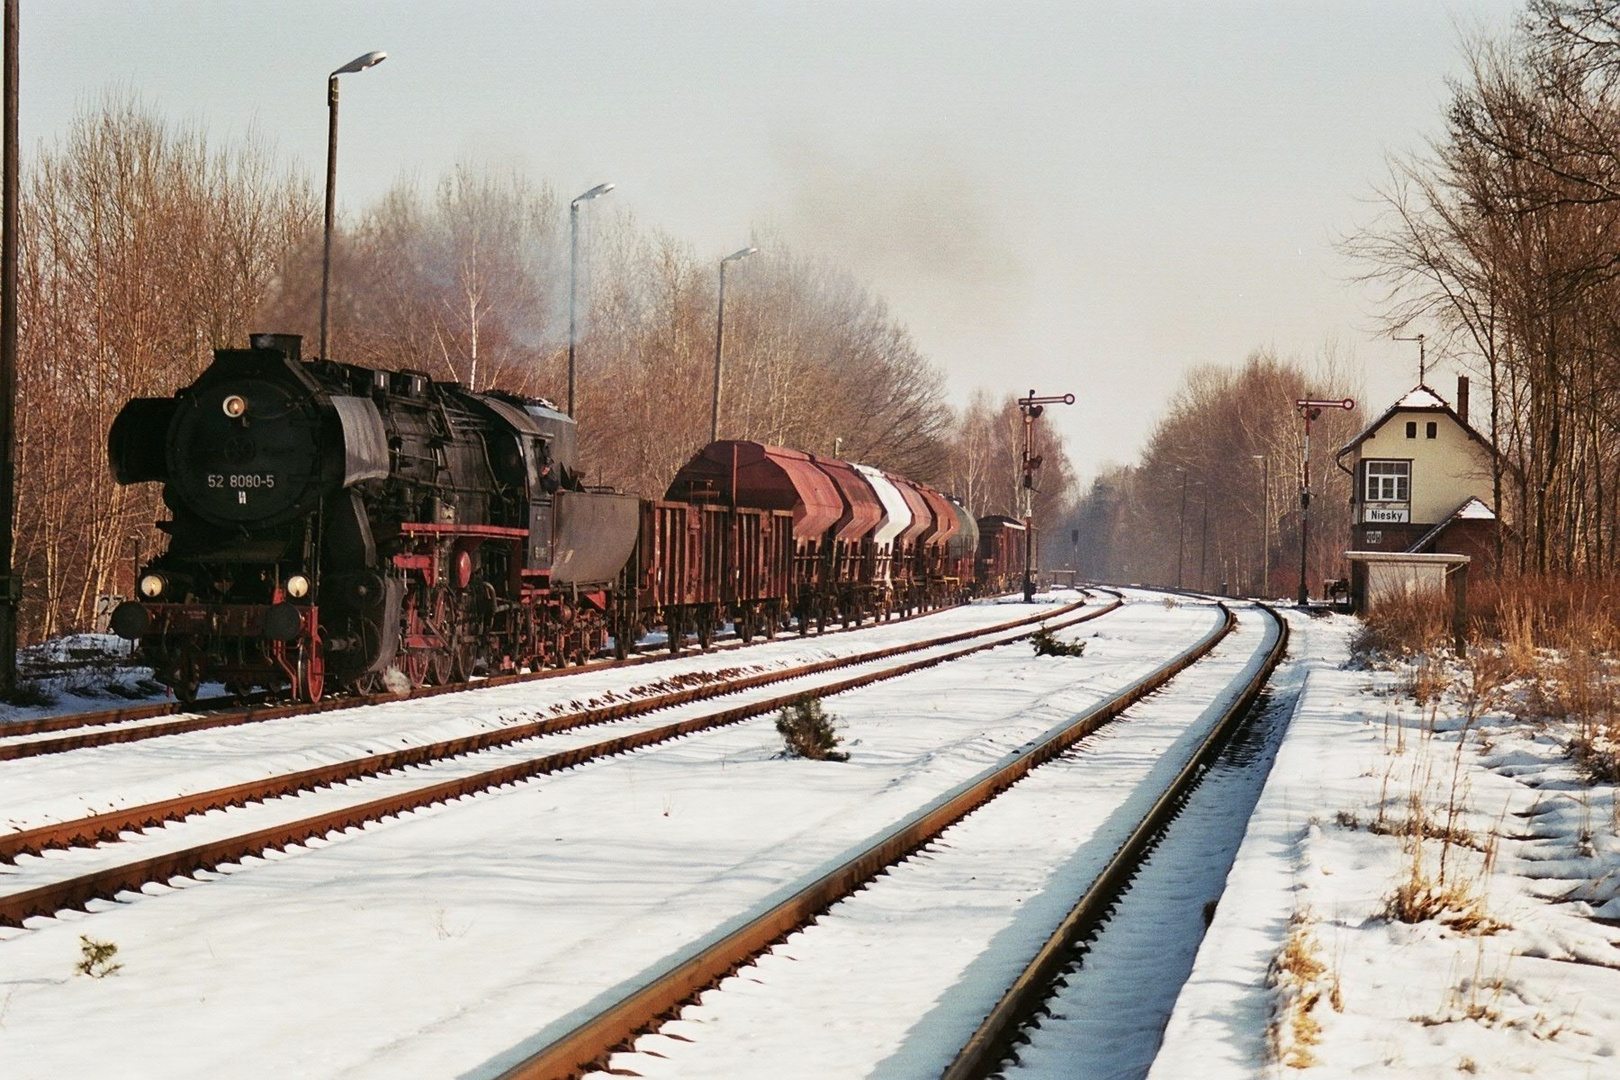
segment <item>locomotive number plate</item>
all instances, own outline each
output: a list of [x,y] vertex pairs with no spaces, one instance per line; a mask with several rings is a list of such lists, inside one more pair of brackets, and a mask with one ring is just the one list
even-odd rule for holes
[[210,489],[250,490],[263,489],[273,489],[275,485],[275,474],[207,474],[207,484]]

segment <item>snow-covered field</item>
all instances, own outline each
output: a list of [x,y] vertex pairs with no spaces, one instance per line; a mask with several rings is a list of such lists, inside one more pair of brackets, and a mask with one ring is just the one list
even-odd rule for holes
[[[148,889],[153,895],[42,921],[0,943],[0,1073],[10,1078],[80,1075],[110,1061],[122,1076],[255,1075],[484,1075],[614,987],[759,904],[1076,711],[1138,677],[1215,625],[1212,606],[1140,602],[1072,632],[1090,643],[1085,659],[1072,663],[1034,657],[1026,644],[1009,646],[827,701],[844,724],[849,763],[783,760],[770,717],[394,820],[234,871]],[[82,936],[117,945],[122,971],[101,980],[76,975]],[[534,711],[542,701],[511,703]]]
[[[1022,606],[986,603],[941,611],[922,618],[818,638],[784,638],[737,652],[682,655],[656,664],[578,672],[565,677],[372,706],[171,735],[138,742],[86,748],[48,756],[0,761],[0,828],[16,830],[407,747],[413,747],[584,708],[602,701],[656,695],[676,680],[718,677],[729,672],[782,670],[813,661],[851,656],[927,638],[998,625],[1029,614]],[[1044,598],[1053,606],[1077,601],[1078,593],[1057,593]],[[552,740],[560,747],[600,737],[588,733]]]
[[1079,896],[1091,886],[1123,841],[1239,693],[1277,633],[1271,620],[1251,609],[1240,613],[1239,627],[1196,667],[944,833],[941,838],[709,992],[674,1021],[637,1041],[635,1051],[614,1055],[609,1068],[644,1077],[811,1078],[854,1076],[934,1077],[941,1073]]
[[[492,1076],[632,980],[833,863],[867,837],[1144,671],[1212,625],[1212,607],[1136,596],[1124,610],[1068,632],[1089,642],[1083,659],[1035,658],[1020,644],[829,700],[852,756],[848,763],[782,760],[770,717],[421,812],[85,912],[39,921],[0,940],[0,1076]],[[1240,818],[1253,789],[1214,775],[1195,830],[1178,822],[1119,919],[1054,1008],[1067,1019],[1038,1030],[1017,1076],[1143,1076],[1180,968],[1192,972],[1175,1003],[1151,1077],[1610,1076],[1620,1038],[1620,930],[1603,920],[1620,919],[1620,822],[1611,785],[1589,786],[1567,756],[1569,731],[1511,720],[1495,704],[1472,716],[1464,694],[1423,709],[1406,692],[1411,672],[1346,668],[1351,619],[1298,617],[1278,693],[1297,692],[1276,762],[1246,831]],[[844,905],[693,1008],[625,1061],[645,1075],[756,1076],[783,1074],[764,1050],[816,995],[835,994],[858,1007],[849,1023],[830,1016],[816,1053],[789,1060],[798,1075],[934,1076],[936,1024],[970,1014],[1002,974],[963,943],[988,913],[1055,905],[1110,826],[1089,820],[1117,788],[1088,783],[1084,765],[1130,759],[1122,727],[1024,782],[1033,801],[970,819],[942,847]],[[317,717],[297,736],[202,733],[105,758],[84,751],[80,809],[198,769],[194,782],[362,751],[547,713],[564,689],[545,682],[388,707],[394,715]],[[75,808],[53,757],[0,773],[1,815],[25,818],[44,802]],[[1235,863],[1202,945],[1204,893],[1169,871],[1178,850],[1218,868],[1235,848]],[[1155,698],[1192,716],[1211,688],[1197,667]],[[101,979],[76,974],[83,939],[116,945],[121,970]],[[1435,917],[1408,924],[1388,914],[1404,883],[1413,905],[1450,889]],[[988,873],[956,897],[939,885],[969,852]],[[1051,823],[1038,843],[1015,846],[1013,821],[1031,815]],[[1015,937],[1033,916],[1021,911],[1000,927]],[[828,649],[832,641],[769,646]]]

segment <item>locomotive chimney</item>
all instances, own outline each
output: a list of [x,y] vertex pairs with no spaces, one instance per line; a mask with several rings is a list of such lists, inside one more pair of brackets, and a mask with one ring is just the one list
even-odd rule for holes
[[289,361],[298,362],[301,358],[301,335],[272,333],[254,333],[249,335],[251,348],[271,350],[282,353]]
[[1469,424],[1469,399],[1470,387],[1469,378],[1465,375],[1459,375],[1457,381],[1456,412],[1464,424]]

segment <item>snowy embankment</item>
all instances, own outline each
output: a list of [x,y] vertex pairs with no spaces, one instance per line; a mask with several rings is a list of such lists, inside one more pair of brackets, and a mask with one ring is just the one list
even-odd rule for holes
[[[1568,756],[1571,732],[1555,724],[1514,719],[1503,708],[1514,691],[1486,655],[1441,669],[1356,670],[1346,667],[1354,620],[1295,618],[1293,654],[1307,670],[1294,716],[1152,1070],[1153,1080],[1298,1075],[1317,1077],[1520,1076],[1584,1078],[1613,1075],[1620,1024],[1620,815],[1612,783],[1592,785]],[[1437,690],[1450,685],[1424,707],[1411,694]]]

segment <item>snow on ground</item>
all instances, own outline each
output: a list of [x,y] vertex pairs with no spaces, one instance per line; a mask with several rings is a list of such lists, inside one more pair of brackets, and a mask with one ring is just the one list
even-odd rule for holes
[[[817,660],[848,656],[924,638],[1001,624],[1029,613],[1025,607],[982,603],[941,611],[922,618],[816,638],[782,638],[740,651],[679,656],[660,663],[578,672],[555,678],[365,707],[164,736],[138,742],[86,748],[53,755],[0,761],[0,828],[12,831],[402,748],[421,745],[579,709],[599,702],[660,693],[668,680],[729,671],[778,670]],[[1060,593],[1040,598],[1054,604],[1074,602],[1078,594]]]
[[[1556,725],[1515,721],[1482,694],[1483,715],[1455,690],[1425,709],[1406,692],[1412,672],[1346,668],[1353,620],[1296,618],[1293,651],[1307,670],[1303,692],[1214,917],[1149,1076],[1157,1080],[1295,1075],[1315,1077],[1608,1077],[1620,1073],[1620,931],[1593,916],[1620,914],[1620,824],[1612,785],[1587,786],[1566,753],[1571,733]],[[1450,891],[1433,917],[1410,923],[1390,917],[1391,899],[1404,888],[1418,901]]]
[[1102,934],[1084,947],[1083,963],[1066,970],[1044,1016],[1025,1033],[1029,1041],[1017,1048],[1017,1060],[1001,1074],[1008,1080],[1069,1080],[1076,1077],[1103,1077],[1115,1080],[1144,1076],[1157,1053],[1163,1030],[1194,961],[1206,929],[1206,915],[1219,900],[1231,863],[1244,837],[1249,817],[1264,787],[1305,672],[1300,664],[1283,664],[1270,681],[1265,703],[1219,754],[1116,905]]
[[1190,757],[1256,668],[1276,632],[1272,621],[1252,611],[1240,616],[1239,628],[1196,667],[944,833],[941,838],[722,983],[630,1051],[613,1056],[609,1067],[643,1077],[773,1078],[865,1076],[930,1077],[939,1075],[1079,897],[1093,882],[1159,794]]
[[[19,892],[138,859],[180,851],[209,841],[238,835],[394,795],[642,731],[662,727],[753,702],[796,693],[813,693],[821,684],[961,650],[962,644],[933,647],[887,661],[876,661],[726,695],[721,701],[699,701],[628,719],[555,732],[464,755],[226,810],[218,810],[127,835],[124,842],[20,856],[12,866],[0,871],[0,891]],[[81,792],[72,799],[46,799],[46,810],[70,807],[85,795]],[[37,806],[17,811],[26,820],[38,820],[42,811]],[[155,796],[167,791],[153,781],[142,788]],[[1024,631],[1012,629],[988,636],[1010,638]],[[126,791],[116,797],[130,799]]]
[[[148,888],[152,895],[32,924],[0,944],[0,1073],[9,1078],[78,1076],[115,1062],[118,1075],[485,1076],[572,1025],[571,1015],[845,856],[862,842],[1173,655],[1215,624],[1212,606],[1153,599],[1067,632],[1089,642],[1085,658],[1059,664],[1020,643],[827,700],[842,721],[850,762],[784,761],[769,717],[420,812],[221,873]],[[102,980],[75,975],[83,936],[117,945],[122,970]],[[554,688],[543,682],[523,688],[538,696],[510,707],[536,710]]]

